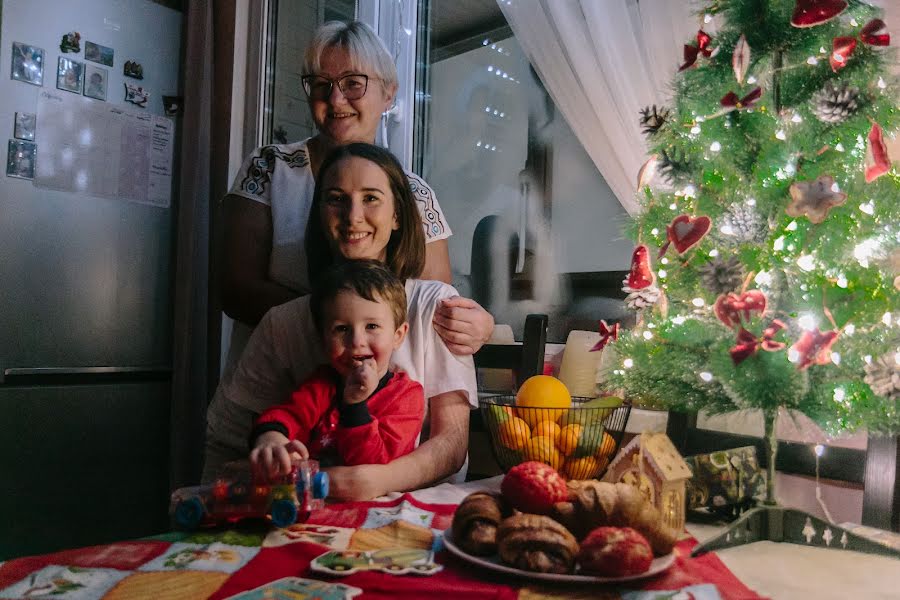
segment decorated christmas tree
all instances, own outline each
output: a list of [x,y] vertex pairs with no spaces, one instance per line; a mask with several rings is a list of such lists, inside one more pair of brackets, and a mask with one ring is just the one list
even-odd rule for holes
[[888,30],[876,7],[854,0],[713,0],[699,14],[712,33],[701,30],[684,48],[684,61],[675,77],[671,106],[649,106],[639,115],[651,154],[640,175],[642,211],[629,226],[637,245],[625,289],[629,306],[638,312],[637,326],[610,345],[616,356],[607,384],[650,406],[717,413],[746,409],[762,410],[769,450],[769,503],[774,503],[775,420],[780,410],[800,411],[831,435],[864,427],[873,432],[894,433],[900,430],[900,176],[890,163],[884,140],[900,126],[897,89],[889,68],[895,59]]

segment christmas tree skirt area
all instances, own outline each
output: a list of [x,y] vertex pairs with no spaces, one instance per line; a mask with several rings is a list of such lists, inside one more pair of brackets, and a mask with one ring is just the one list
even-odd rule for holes
[[693,557],[712,551],[748,544],[759,541],[786,542],[800,545],[836,549],[841,549],[900,558],[900,550],[857,534],[848,529],[829,523],[805,512],[793,509],[774,506],[760,506],[745,513],[716,536],[697,545],[692,552]]

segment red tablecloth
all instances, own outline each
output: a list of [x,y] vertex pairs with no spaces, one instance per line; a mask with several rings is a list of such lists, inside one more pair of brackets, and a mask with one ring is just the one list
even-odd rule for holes
[[[433,576],[399,576],[376,572],[358,573],[334,580],[364,590],[363,598],[427,598],[431,600],[466,598],[526,599],[537,598],[654,598],[636,592],[658,590],[681,591],[681,598],[755,599],[760,597],[739,581],[713,553],[690,559],[690,550],[697,542],[689,538],[676,546],[676,563],[662,575],[618,588],[597,585],[583,586],[536,584],[479,569],[441,549],[440,532],[448,528],[456,505],[423,503],[407,494],[393,501],[336,504],[314,513],[308,523],[286,529],[260,533],[231,530],[188,534],[178,541],[129,541],[12,560],[0,565],[0,598],[49,596],[58,599],[98,600],[133,599],[219,600],[285,576],[324,578],[308,570],[310,560],[330,549],[369,549],[405,546],[437,549],[435,560],[445,568]],[[309,525],[329,526],[319,531]]]

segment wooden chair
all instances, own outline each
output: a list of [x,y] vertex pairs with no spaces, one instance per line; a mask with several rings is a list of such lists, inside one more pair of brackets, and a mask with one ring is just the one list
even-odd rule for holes
[[[900,436],[891,437],[878,437],[869,435],[867,450],[832,447],[819,459],[819,477],[863,485],[863,501],[862,524],[887,530],[900,531],[900,440]],[[761,468],[767,467],[764,438],[697,428],[697,413],[669,412],[667,434],[681,453],[686,456],[751,445],[755,445]],[[816,473],[816,462],[808,444],[780,440],[776,456],[776,469],[781,472],[814,477]]]
[[[521,344],[489,344],[482,347],[474,356],[476,368],[510,369],[517,385],[521,384],[526,378],[543,373],[544,357],[548,324],[548,316],[543,314],[532,314],[527,315]],[[469,480],[478,479],[498,474],[502,472],[494,460],[491,452],[489,435],[485,426],[480,410],[474,410],[470,412],[469,439],[470,470],[468,476]],[[507,392],[513,393],[514,389]]]

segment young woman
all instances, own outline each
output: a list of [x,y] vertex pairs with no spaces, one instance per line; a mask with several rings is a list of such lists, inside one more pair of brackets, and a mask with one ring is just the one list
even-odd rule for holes
[[[475,373],[471,357],[453,355],[433,327],[434,314],[441,302],[456,295],[454,288],[441,282],[416,279],[421,273],[426,259],[421,222],[407,175],[388,151],[369,144],[356,143],[337,148],[322,163],[313,196],[305,242],[311,280],[336,260],[369,259],[383,261],[398,277],[406,281],[409,333],[394,355],[394,363],[425,388],[426,415],[421,444],[413,452],[386,464],[331,468],[332,497],[346,499],[367,499],[390,492],[420,488],[457,473],[466,459],[469,409],[477,404]],[[309,308],[309,297],[305,296],[270,309],[258,325],[233,373],[221,382],[209,410],[204,480],[210,480],[226,461],[239,459],[247,455],[247,440],[254,417],[270,406],[284,402],[309,373],[324,360]]]

